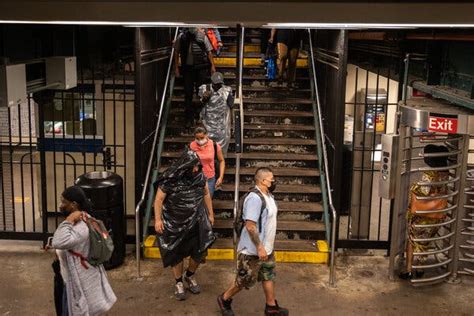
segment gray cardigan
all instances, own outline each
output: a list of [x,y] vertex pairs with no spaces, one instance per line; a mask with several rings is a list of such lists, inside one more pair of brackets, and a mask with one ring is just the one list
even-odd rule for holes
[[78,315],[83,316],[103,314],[110,309],[117,299],[108,281],[104,267],[101,265],[97,267],[92,266],[87,263],[88,269],[81,265],[81,259],[71,254],[68,250],[72,250],[87,257],[89,250],[89,231],[85,222],[79,221],[74,225],[64,220],[58,227],[53,236],[52,245],[56,250],[60,261],[61,273],[66,287],[69,315],[74,316]]

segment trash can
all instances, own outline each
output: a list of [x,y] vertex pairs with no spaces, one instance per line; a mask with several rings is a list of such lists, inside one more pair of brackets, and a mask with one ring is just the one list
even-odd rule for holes
[[110,260],[104,263],[104,268],[109,269],[120,266],[124,262],[125,254],[126,225],[124,208],[123,189],[123,179],[118,175],[112,172],[106,171],[94,171],[82,175],[76,179],[75,184],[81,187],[85,192],[87,196],[91,201],[93,205],[90,215],[98,219],[103,221],[106,227],[109,231],[114,243],[114,250]]

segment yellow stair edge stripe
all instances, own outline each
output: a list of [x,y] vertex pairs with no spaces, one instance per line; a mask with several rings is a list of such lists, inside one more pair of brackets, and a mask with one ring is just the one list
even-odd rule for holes
[[[260,44],[246,44],[244,48],[244,52],[249,53],[260,53]],[[230,48],[224,51],[226,52],[231,52],[235,53],[237,50],[235,46],[231,47],[228,47]]]
[[[217,67],[222,66],[236,66],[236,60],[235,58],[223,57],[214,57],[214,62]],[[244,66],[257,66],[261,65],[261,59],[259,58],[244,58]],[[304,68],[308,67],[308,63],[307,59],[303,59],[301,58],[297,60],[297,67]]]
[[[319,251],[310,252],[296,251],[275,251],[276,262],[297,263],[306,263],[323,264],[327,263],[329,259],[328,246],[327,242],[322,240],[318,240],[317,243]],[[150,259],[160,259],[161,257],[160,252],[158,247],[154,247],[156,237],[149,235],[144,243],[144,257]],[[234,253],[233,249],[216,249],[210,248],[208,252],[207,260],[234,260]]]

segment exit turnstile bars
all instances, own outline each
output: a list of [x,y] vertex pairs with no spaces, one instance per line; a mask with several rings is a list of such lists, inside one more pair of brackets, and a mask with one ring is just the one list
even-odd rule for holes
[[[405,105],[401,105],[401,114],[398,140],[398,159],[395,170],[395,184],[390,183],[395,189],[395,200],[392,218],[391,251],[389,267],[391,279],[395,278],[396,273],[405,269],[417,271],[411,281],[415,285],[431,284],[446,280],[456,281],[458,273],[474,274],[474,220],[474,202],[472,207],[467,203],[474,201],[474,179],[468,171],[469,134],[472,134],[473,116],[465,110],[433,100],[422,98],[413,98]],[[412,207],[411,216],[409,210],[409,200],[414,198],[426,201],[446,201],[445,205],[434,209],[417,210]],[[437,194],[431,193],[425,196],[412,195],[410,188],[414,186],[429,188],[442,188],[441,193],[436,190]],[[424,149],[427,144],[443,145],[449,152],[425,153]],[[447,159],[447,166],[427,166],[424,159]],[[445,177],[429,181],[423,180],[421,175],[441,174]],[[413,249],[413,256],[405,255],[408,243],[423,246]],[[408,224],[406,217],[419,216]],[[425,220],[428,214],[437,220]],[[471,196],[463,207],[466,196]],[[468,209],[472,212],[462,212]],[[466,268],[466,263],[472,265]],[[381,187],[385,184],[381,181]]]
[[[460,219],[458,233],[458,238],[459,242],[457,255],[456,270],[458,274],[474,276],[474,150],[469,150],[469,154],[467,168],[466,177],[465,198],[463,207],[460,211],[459,215]],[[470,138],[472,144],[474,140],[474,136],[472,134]]]

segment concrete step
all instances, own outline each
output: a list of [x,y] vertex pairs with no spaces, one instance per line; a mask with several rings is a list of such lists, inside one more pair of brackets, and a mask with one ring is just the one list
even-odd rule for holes
[[274,97],[258,98],[252,97],[254,98],[244,98],[244,107],[246,103],[247,104],[311,104],[314,102],[310,99],[302,98],[284,98]]
[[[296,167],[288,168],[281,167],[279,168],[273,168],[272,171],[275,176],[290,176],[313,177],[319,177],[320,175],[319,170],[312,168],[300,168]],[[240,175],[254,175],[257,167],[241,167],[240,170]],[[226,166],[226,173],[231,174],[235,174],[235,168],[229,167],[228,169]]]
[[[274,246],[277,251],[319,251],[318,246],[315,241],[309,240],[275,240]],[[213,248],[233,248],[233,239],[226,239],[222,238],[224,239],[219,239],[213,244]]]
[[[294,177],[298,176],[303,177],[319,177],[320,173],[318,169],[312,168],[299,168],[295,167],[291,168],[286,168],[283,167],[279,168],[273,168],[272,170],[274,175],[280,177]],[[253,176],[255,174],[257,167],[240,167],[240,175],[242,176],[249,175]],[[226,166],[225,173],[227,175],[235,175],[236,169],[233,167]],[[165,171],[169,166],[161,166],[159,172],[161,173]]]
[[[260,53],[260,44],[254,43],[245,43],[244,48],[244,52]],[[230,42],[226,45],[224,42],[224,52],[234,52],[234,54],[237,50],[237,43],[235,42]]]
[[[324,232],[325,228],[323,223],[315,221],[283,221],[279,220],[277,223],[277,231],[292,231],[303,232],[301,231],[310,232]],[[233,220],[215,220],[214,229],[233,229]]]
[[298,111],[276,110],[259,110],[254,109],[250,110],[245,110],[244,115],[245,117],[249,116],[270,117],[313,117],[313,112],[311,111]]
[[[320,194],[321,192],[319,185],[292,185],[278,184],[274,192],[275,193],[282,193],[303,194]],[[221,191],[228,192],[234,192],[235,188],[235,184],[223,184],[221,187]],[[239,187],[239,192],[247,192],[251,186],[255,185],[252,183],[241,183]]]
[[244,130],[262,130],[283,131],[313,131],[315,130],[314,125],[289,124],[245,124],[244,126]]
[[[235,56],[229,57],[224,57],[218,56],[220,57],[214,57],[214,62],[216,66],[216,67],[227,66],[232,66],[236,67],[237,63],[237,59]],[[257,57],[244,57],[243,62],[244,62],[244,66],[257,66],[263,64],[259,53]],[[306,58],[298,58],[297,60],[296,67],[299,68],[307,68],[308,66],[308,59]],[[235,55],[235,53],[228,53],[231,54]],[[252,53],[248,53],[246,54],[250,54]]]
[[[246,152],[241,154],[241,159],[246,160],[244,159],[259,160],[290,160],[297,161],[295,160],[308,161],[317,161],[318,159],[317,154],[290,154],[286,153],[284,154],[267,152],[269,153],[261,152],[256,153],[250,152]],[[167,158],[176,158],[181,157],[182,151],[165,151],[162,153],[162,157]],[[227,159],[235,159],[236,154],[228,151]]]
[[[242,88],[243,92],[279,92],[289,94],[289,92],[288,91],[278,87],[273,87],[266,85],[244,85]],[[184,92],[184,86],[180,85],[175,85],[174,88],[174,92]],[[310,93],[311,89],[306,88],[302,88],[294,91],[295,92]],[[236,87],[235,83],[230,85],[229,86],[233,89],[231,90],[235,91]]]
[[[281,138],[276,137],[274,138],[249,138],[243,140],[244,144],[261,145],[316,145],[316,141],[312,139]],[[165,143],[189,143],[193,140],[193,136],[173,136],[165,137]],[[230,142],[235,143],[235,139],[231,139]]]
[[[314,213],[321,213],[323,210],[321,203],[313,202],[291,202],[277,201],[278,208],[278,212],[291,212]],[[226,210],[233,210],[234,206],[234,201],[230,200],[219,200],[213,199],[213,206],[215,209]]]

